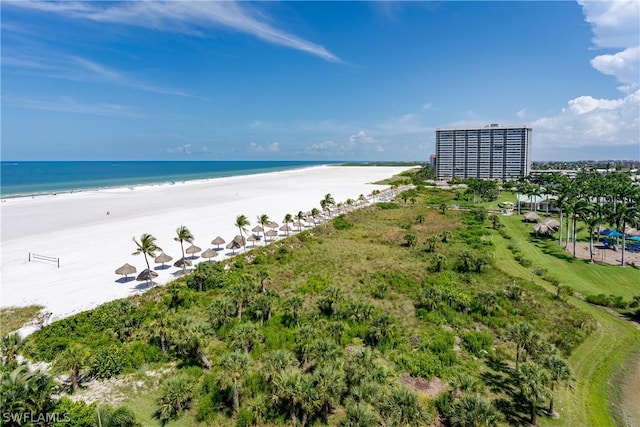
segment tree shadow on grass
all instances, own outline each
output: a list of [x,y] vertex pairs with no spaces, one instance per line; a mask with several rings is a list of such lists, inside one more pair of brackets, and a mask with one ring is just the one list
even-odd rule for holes
[[550,240],[539,236],[532,235],[530,239],[530,243],[537,247],[540,251],[547,255],[552,256],[558,259],[572,263],[579,261],[585,261],[578,258],[574,258],[570,251],[566,252],[557,247],[550,245]]
[[512,426],[529,426],[529,419],[522,414],[527,414],[530,409],[529,403],[524,401],[524,399],[508,399],[500,398],[493,401],[493,402],[496,407],[504,416],[507,425]]
[[529,405],[521,396],[515,380],[516,376],[514,369],[502,361],[497,361],[487,360],[487,366],[492,370],[481,373],[481,377],[484,383],[490,388],[491,392],[503,396],[494,400],[494,404],[499,411],[502,412],[508,425],[513,426],[519,426],[528,425],[528,418],[522,414],[528,414],[529,409]]

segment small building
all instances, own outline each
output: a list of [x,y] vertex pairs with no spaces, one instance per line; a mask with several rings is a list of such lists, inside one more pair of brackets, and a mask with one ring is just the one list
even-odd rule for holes
[[521,194],[516,194],[515,205],[517,209],[522,209],[536,211],[543,211],[548,212],[557,210],[556,206],[552,206],[555,200],[557,200],[557,196],[545,194],[539,195],[532,195],[532,196]]

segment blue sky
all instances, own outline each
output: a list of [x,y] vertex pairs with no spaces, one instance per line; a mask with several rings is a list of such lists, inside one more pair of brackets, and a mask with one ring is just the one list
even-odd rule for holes
[[534,128],[533,160],[640,159],[640,0],[608,2],[231,2],[181,1],[101,2],[39,2],[3,0],[2,5],[2,160],[426,160],[433,151],[436,127],[483,126],[490,123],[528,125]]

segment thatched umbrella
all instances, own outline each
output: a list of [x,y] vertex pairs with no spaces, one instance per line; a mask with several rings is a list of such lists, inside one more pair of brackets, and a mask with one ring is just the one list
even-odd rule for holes
[[260,237],[254,234],[251,234],[251,235],[247,237],[247,241],[251,242],[255,242],[260,240]]
[[172,261],[173,258],[163,252],[160,255],[155,258],[155,262],[158,263],[162,263],[162,267],[164,267],[164,265],[167,261],[168,262]]
[[533,212],[528,212],[528,213],[524,215],[524,220],[528,222],[535,222],[539,221],[540,217],[537,213]]
[[202,251],[201,248],[193,244],[185,250],[186,253],[192,255],[191,259],[195,258],[195,256],[192,256],[195,254]]
[[152,278],[158,277],[158,273],[154,271],[148,269],[144,269],[137,277],[136,280],[141,281],[149,281],[154,279]]
[[279,227],[279,225],[278,223],[274,221],[270,221],[268,224],[268,227],[272,229],[275,229]]
[[181,258],[175,262],[174,265],[175,267],[182,268],[186,266],[192,266],[192,262],[189,259],[185,258]]
[[[232,249],[233,253],[235,253],[235,250],[243,247],[243,246],[241,242],[243,241],[239,240],[234,239],[225,247],[228,249]],[[238,236],[236,237],[241,237],[239,236]]]
[[265,232],[265,236],[268,237],[273,238],[277,236],[278,235],[277,231],[273,230],[270,230]]
[[304,224],[299,220],[295,220],[297,221],[294,221],[293,225],[299,228],[298,229],[300,232],[304,226]]
[[286,223],[279,228],[280,231],[284,231],[288,234],[291,230],[291,227]]
[[251,231],[254,233],[259,233],[264,231],[263,227],[259,226],[261,225],[256,225]]
[[218,256],[218,252],[212,249],[207,249],[200,255],[204,258],[208,258],[209,261],[213,258],[217,256]]
[[220,249],[220,245],[226,243],[224,239],[222,237],[218,236],[214,239],[213,239],[211,243],[217,245],[217,249]]
[[549,234],[550,230],[548,226],[544,224],[540,223],[533,226],[533,230],[537,233],[535,234]]
[[123,275],[125,276],[125,282],[128,278],[128,274],[133,274],[137,272],[136,267],[133,266],[127,263],[124,264],[124,265],[117,269],[115,271],[116,274]]
[[554,232],[558,230],[560,227],[560,222],[552,218],[549,218],[541,223],[548,227],[550,231]]

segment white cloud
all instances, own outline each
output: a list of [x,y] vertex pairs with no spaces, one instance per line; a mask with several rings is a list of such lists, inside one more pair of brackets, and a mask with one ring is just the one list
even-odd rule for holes
[[424,105],[423,103],[422,109],[423,111],[428,110],[433,108],[433,104],[431,103],[425,103]]
[[191,144],[186,144],[178,146],[170,148],[167,148],[166,152],[170,153],[175,154],[183,154],[190,155],[191,153]]
[[133,111],[129,106],[105,103],[92,104],[84,103],[70,97],[59,97],[51,99],[40,99],[19,97],[7,96],[3,96],[3,104],[18,108],[66,113],[72,113],[111,117],[141,117],[141,115]]
[[314,143],[306,147],[305,152],[312,154],[321,154],[328,153],[332,154],[337,153],[343,151],[338,149],[338,145],[335,141],[329,140],[325,140],[325,141]]
[[600,157],[608,150],[621,149],[637,158],[640,153],[640,93],[639,86],[640,72],[639,68],[640,60],[640,0],[600,1],[580,1],[586,22],[590,23],[594,35],[593,40],[594,48],[612,50],[611,52],[595,56],[590,62],[595,69],[604,74],[612,76],[621,84],[618,88],[625,94],[618,99],[602,99],[587,95],[579,96],[568,101],[566,106],[558,114],[539,118],[530,124],[534,129],[534,152],[543,151],[546,158],[553,158],[555,150],[563,150],[574,158],[584,158],[598,152]]
[[594,57],[590,62],[593,67],[604,74],[613,76],[623,85],[619,88],[629,94],[638,88],[640,76],[640,24],[640,0],[600,1],[588,1],[580,0],[579,3],[582,7],[585,19],[591,25],[594,35],[593,42],[597,48],[622,49],[614,53],[608,53]]
[[634,93],[623,98],[615,99],[597,99],[590,96],[582,96],[569,101],[568,107],[563,109],[560,115],[540,118],[532,123],[534,130],[534,145],[544,147],[574,148],[600,146],[630,146],[639,144],[640,126],[640,89]]
[[43,2],[22,1],[18,2],[5,2],[5,5],[33,9],[51,13],[56,13],[75,18],[92,20],[97,22],[116,23],[147,28],[154,30],[180,33],[202,37],[209,29],[223,29],[251,35],[271,43],[301,51],[320,57],[331,62],[341,62],[340,58],[323,47],[281,30],[268,23],[264,15],[251,4],[242,2],[228,1],[140,1],[119,3],[103,2]]
[[256,153],[274,152],[278,152],[280,150],[280,146],[279,142],[273,142],[265,146],[260,145],[254,142],[251,142],[248,147],[248,151]]
[[361,130],[354,134],[349,137],[349,144],[367,143],[371,143],[375,142],[374,138],[366,134],[366,132],[362,130]]
[[597,46],[607,48],[624,48],[638,44],[640,31],[638,23],[640,12],[640,1],[634,0],[598,1],[586,0],[577,0],[582,7],[585,16],[585,20],[592,25],[592,29],[594,33],[594,42]]
[[638,86],[638,77],[640,73],[639,64],[640,66],[640,46],[628,48],[614,54],[607,54],[597,56],[591,60],[591,65],[603,74],[610,75],[616,77],[618,81],[625,85],[619,87],[622,91],[627,92],[631,91]]
[[272,142],[272,143],[268,145],[267,149],[269,150],[267,151],[275,152],[279,151],[280,147],[280,146],[279,142]]
[[520,118],[525,118],[527,115],[527,108],[524,108],[516,112],[516,116]]
[[73,81],[86,81],[107,83],[147,92],[184,97],[197,98],[183,90],[166,87],[156,86],[143,82],[124,73],[107,67],[89,59],[76,56],[67,56],[49,52],[47,57],[21,54],[2,56],[2,66],[23,70],[29,73],[35,72],[49,77]]

